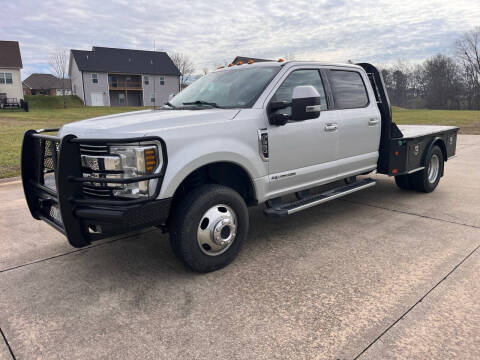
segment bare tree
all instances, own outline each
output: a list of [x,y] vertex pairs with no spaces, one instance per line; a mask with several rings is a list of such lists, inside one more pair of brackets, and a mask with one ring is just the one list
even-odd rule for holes
[[61,88],[63,99],[63,105],[66,109],[66,79],[68,72],[68,53],[66,49],[59,48],[51,54],[49,59],[49,63],[51,70],[56,77],[60,79],[61,83]]
[[180,78],[180,85],[185,86],[188,82],[195,69],[194,63],[192,62],[186,54],[178,53],[170,53],[170,57],[181,73]]
[[469,108],[474,109],[472,108],[480,109],[480,27],[476,27],[475,29],[464,34],[456,43],[456,53],[462,65],[463,75],[466,88],[466,95]]

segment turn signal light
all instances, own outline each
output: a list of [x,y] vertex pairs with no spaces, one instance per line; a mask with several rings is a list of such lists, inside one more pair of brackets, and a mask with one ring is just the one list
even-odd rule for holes
[[278,61],[279,62],[284,62],[284,59],[283,58],[279,58]]
[[250,64],[254,63],[254,60],[250,59],[249,61],[248,59],[248,64]]
[[238,66],[243,64],[243,62],[242,61],[238,61],[236,65]]
[[235,65],[233,63],[229,63],[228,66],[229,67],[231,67]]
[[393,169],[392,172],[392,174],[397,174],[398,172],[398,170],[397,169]]
[[144,152],[145,164],[145,168],[146,172],[154,172],[152,171],[156,168],[157,162],[156,154],[154,149],[146,149]]
[[394,153],[395,156],[398,156],[399,154],[398,150],[397,152],[396,150]]

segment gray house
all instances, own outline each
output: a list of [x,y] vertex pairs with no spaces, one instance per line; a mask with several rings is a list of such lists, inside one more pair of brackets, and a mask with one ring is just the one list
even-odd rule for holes
[[98,47],[93,47],[91,51],[77,50],[71,49],[69,69],[69,76],[71,80],[72,93],[80,97],[86,106],[145,106],[162,105],[169,100],[169,96],[178,93],[180,88],[180,72],[166,52],[160,52]]

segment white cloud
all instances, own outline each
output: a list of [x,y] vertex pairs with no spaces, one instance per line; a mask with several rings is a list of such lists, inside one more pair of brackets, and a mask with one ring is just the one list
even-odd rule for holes
[[198,72],[203,68],[230,61],[237,55],[274,58],[290,53],[298,59],[329,61],[344,61],[351,59],[356,61],[391,62],[400,59],[419,61],[440,52],[449,52],[455,39],[463,32],[480,25],[480,3],[476,0],[440,1],[436,0],[374,1],[263,1],[247,0],[243,1],[213,0],[207,2],[179,0],[173,2],[161,1],[106,1],[87,0],[65,5],[64,1],[56,0],[48,1],[25,0],[3,4],[3,12],[10,15],[2,18],[0,25],[0,39],[20,41],[25,75],[33,71],[47,71],[48,55],[57,47],[87,49],[93,46],[103,46],[144,49],[152,49],[155,40],[157,50],[185,52],[195,60]]

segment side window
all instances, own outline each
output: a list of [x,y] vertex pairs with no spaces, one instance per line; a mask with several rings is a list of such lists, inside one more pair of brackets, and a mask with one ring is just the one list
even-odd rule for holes
[[161,86],[165,85],[165,77],[164,76],[160,76],[160,85],[163,85]]
[[145,75],[144,78],[144,83],[145,85],[149,85],[149,77]]
[[12,84],[13,82],[12,77],[12,73],[5,73],[5,78],[6,84]]
[[366,88],[359,72],[354,71],[334,70],[330,70],[329,74],[329,78],[332,89],[335,105],[337,109],[349,109],[366,107],[369,102]]
[[1,72],[0,73],[0,84],[5,84],[5,73]]
[[[297,70],[292,72],[277,90],[275,94],[272,98],[272,101],[282,101],[291,102],[292,98],[293,90],[296,86],[300,86],[311,85],[315,87],[320,95],[321,101],[321,110],[327,110],[327,106],[325,93],[322,81],[319,70],[306,69],[304,70]],[[289,108],[278,110],[278,112],[283,114],[290,115],[291,113],[291,108]]]
[[97,84],[98,82],[98,74],[94,73],[91,74],[92,79],[92,83]]

